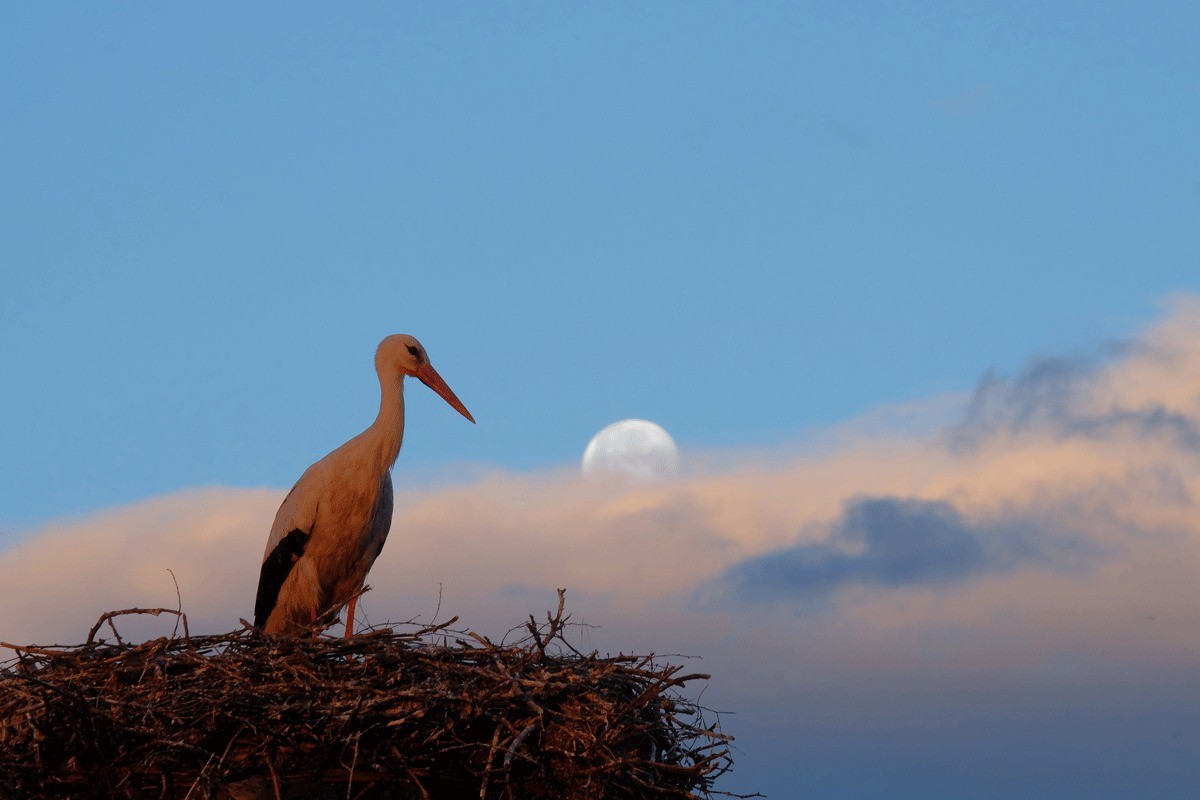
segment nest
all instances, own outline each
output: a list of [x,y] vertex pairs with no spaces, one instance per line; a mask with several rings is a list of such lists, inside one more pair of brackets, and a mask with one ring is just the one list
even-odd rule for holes
[[124,613],[180,613],[167,609],[133,609],[105,614],[82,646],[43,648],[8,645],[18,656],[0,664],[0,798],[215,798],[232,800],[308,798],[709,798],[715,778],[730,769],[729,737],[704,719],[704,710],[678,693],[685,684],[709,678],[647,656],[582,654],[566,641],[562,591],[557,611],[539,626],[531,615],[518,643],[494,642],[478,634],[452,629],[458,618],[434,626],[374,629],[347,639],[320,635],[300,638],[263,637],[250,627],[223,635],[193,636],[185,633],[136,644],[94,640],[101,625]]

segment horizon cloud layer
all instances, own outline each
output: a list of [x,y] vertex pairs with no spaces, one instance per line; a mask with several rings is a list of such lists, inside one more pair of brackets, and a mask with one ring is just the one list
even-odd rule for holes
[[[462,483],[417,491],[398,486],[393,534],[373,570],[361,608],[367,623],[458,614],[471,627],[493,637],[553,604],[555,587],[568,588],[568,608],[581,623],[579,644],[588,649],[688,653],[714,675],[704,702],[739,714],[724,719],[743,751],[726,789],[860,796],[902,786],[889,796],[1128,796],[1150,785],[1157,797],[1180,796],[1200,782],[1200,605],[1194,588],[1200,561],[1196,499],[1200,486],[1200,298],[1180,295],[1148,331],[1097,357],[1034,358],[1015,378],[988,373],[933,436],[849,423],[826,433],[815,446],[745,458],[661,484],[624,487],[592,484],[565,470],[520,475],[495,469]],[[174,572],[193,631],[231,629],[250,616],[262,549],[282,490],[213,488],[185,492],[43,526],[0,554],[0,640],[22,643],[79,642],[101,611],[131,606],[175,606]],[[165,621],[127,621],[133,634],[162,635]]]

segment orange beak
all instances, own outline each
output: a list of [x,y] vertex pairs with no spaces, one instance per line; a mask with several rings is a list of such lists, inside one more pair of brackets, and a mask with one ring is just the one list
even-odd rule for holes
[[471,422],[475,423],[474,418],[446,383],[432,366],[427,361],[417,369],[415,376],[447,402],[451,406]]

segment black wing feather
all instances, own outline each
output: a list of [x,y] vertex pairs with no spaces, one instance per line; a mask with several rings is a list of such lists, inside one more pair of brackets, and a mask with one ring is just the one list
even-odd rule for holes
[[255,627],[263,627],[276,605],[281,588],[294,565],[303,554],[310,535],[296,528],[282,538],[262,564],[255,605]]

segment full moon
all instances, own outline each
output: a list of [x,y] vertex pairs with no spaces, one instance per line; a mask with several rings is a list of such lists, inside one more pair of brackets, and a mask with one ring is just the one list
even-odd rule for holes
[[609,425],[597,433],[588,444],[582,459],[582,471],[589,477],[619,477],[646,482],[671,478],[678,472],[679,460],[677,448],[671,436],[658,424],[640,419],[627,419]]

